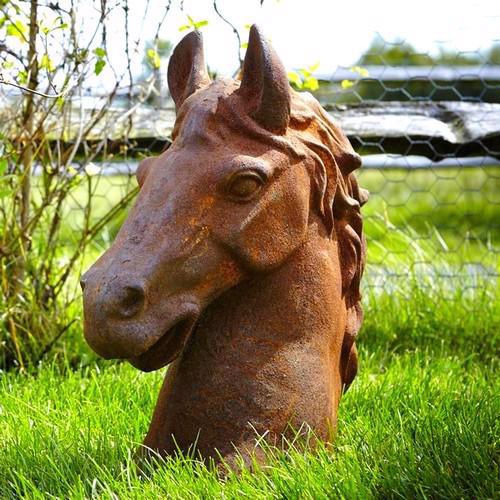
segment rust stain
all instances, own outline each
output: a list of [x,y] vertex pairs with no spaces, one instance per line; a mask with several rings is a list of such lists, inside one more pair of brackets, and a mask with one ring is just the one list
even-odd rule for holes
[[237,448],[248,460],[251,453],[263,456],[255,447],[261,435],[270,443],[279,443],[291,426],[311,428],[319,439],[330,440],[336,425],[338,403],[342,393],[352,381],[358,368],[355,339],[362,322],[359,287],[366,255],[360,208],[368,194],[359,187],[352,172],[361,162],[344,134],[312,96],[296,93],[289,86],[284,66],[256,26],[252,26],[241,82],[221,78],[212,83],[205,68],[201,34],[194,32],[186,36],[175,49],[168,68],[169,89],[178,109],[173,146],[156,158],[143,161],[138,172],[139,198],[114,243],[81,279],[84,286],[85,337],[93,349],[106,358],[124,358],[143,371],[155,370],[170,363],[144,445],[164,455],[196,445],[200,457],[224,458],[232,464]]

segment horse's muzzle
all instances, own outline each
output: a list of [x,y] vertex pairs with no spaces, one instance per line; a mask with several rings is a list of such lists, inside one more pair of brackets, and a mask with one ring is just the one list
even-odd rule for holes
[[197,316],[191,315],[182,319],[166,331],[163,336],[144,353],[129,359],[130,363],[137,368],[143,371],[151,371],[159,369],[165,366],[174,360],[182,351],[195,329],[197,320]]
[[149,304],[146,288],[139,280],[124,280],[120,277],[97,273],[88,273],[81,278],[84,308],[84,332],[86,340],[94,351],[106,359],[116,358],[127,359],[140,370],[149,371],[161,368],[177,357],[189,338],[200,313],[200,309],[191,298],[180,296],[169,296],[160,304]]

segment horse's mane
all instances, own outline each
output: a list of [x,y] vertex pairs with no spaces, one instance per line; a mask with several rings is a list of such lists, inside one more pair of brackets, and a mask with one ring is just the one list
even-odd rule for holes
[[301,94],[294,92],[292,98],[290,128],[293,134],[308,150],[314,161],[315,166],[313,174],[318,207],[330,236],[336,239],[338,244],[343,293],[347,309],[347,325],[342,348],[342,372],[344,384],[347,388],[357,373],[357,355],[354,342],[362,322],[360,283],[364,268],[366,255],[366,242],[364,237],[360,208],[368,200],[368,192],[360,188],[353,171],[361,166],[361,158],[353,149],[349,141],[340,128],[336,126],[315,98],[308,94]]
[[347,306],[347,325],[342,352],[342,365],[344,383],[348,386],[356,374],[356,357],[354,341],[362,322],[360,283],[365,263],[366,243],[363,235],[362,220],[360,208],[368,200],[368,192],[359,187],[353,171],[361,166],[361,158],[353,149],[347,137],[324,110],[315,98],[309,94],[291,91],[291,109],[289,126],[285,135],[275,135],[263,128],[242,110],[241,103],[232,92],[219,98],[217,114],[225,115],[227,125],[239,132],[287,153],[294,160],[307,162],[313,187],[313,205],[323,221],[330,238],[337,240],[339,251],[340,267],[342,275],[342,292]]

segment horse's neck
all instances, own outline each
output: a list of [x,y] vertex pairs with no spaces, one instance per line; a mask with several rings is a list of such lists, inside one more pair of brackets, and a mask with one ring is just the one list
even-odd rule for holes
[[337,323],[342,320],[341,301],[341,280],[336,243],[318,234],[318,228],[314,225],[309,232],[309,238],[285,263],[272,272],[260,275],[239,285],[225,294],[208,309],[199,328],[203,333],[205,346],[210,350],[211,343],[220,344],[221,339],[230,339],[232,345],[251,341],[256,344],[275,342],[277,347],[294,341],[320,343],[331,341]]
[[169,369],[145,444],[169,450],[168,436],[175,435],[179,445],[187,447],[200,428],[226,429],[223,436],[200,434],[199,446],[206,444],[208,450],[213,443],[223,441],[229,433],[233,444],[248,430],[248,421],[259,431],[286,426],[290,420],[296,426],[306,421],[326,436],[328,424],[340,397],[340,383],[339,362],[345,319],[341,295],[341,282],[336,243],[320,236],[316,226],[310,230],[309,239],[280,268],[247,281],[227,292],[207,308],[181,358]]

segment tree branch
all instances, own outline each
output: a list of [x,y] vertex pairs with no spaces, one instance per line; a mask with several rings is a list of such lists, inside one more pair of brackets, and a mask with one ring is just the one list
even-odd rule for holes
[[40,96],[46,98],[57,98],[62,97],[67,94],[69,90],[67,89],[57,94],[47,94],[27,87],[16,83],[11,81],[5,80],[2,73],[0,73],[0,84],[12,86],[21,90],[25,92]]

